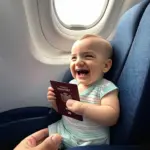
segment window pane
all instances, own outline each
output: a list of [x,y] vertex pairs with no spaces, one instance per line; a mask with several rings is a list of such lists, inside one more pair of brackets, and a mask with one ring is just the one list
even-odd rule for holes
[[84,27],[90,26],[100,19],[101,19],[102,16],[106,8],[108,0],[54,0],[54,5],[57,16],[60,21],[66,26],[86,26]]

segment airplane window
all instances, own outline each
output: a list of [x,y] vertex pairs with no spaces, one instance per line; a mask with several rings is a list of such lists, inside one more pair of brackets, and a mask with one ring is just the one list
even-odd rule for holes
[[56,16],[60,23],[65,27],[71,29],[86,29],[92,27],[97,23],[99,22],[99,21],[103,16],[107,6],[109,0],[54,0],[53,3]]

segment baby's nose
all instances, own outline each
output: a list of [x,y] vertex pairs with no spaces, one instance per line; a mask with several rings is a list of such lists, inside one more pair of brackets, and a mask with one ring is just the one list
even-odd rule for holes
[[77,59],[76,64],[77,65],[84,65],[84,61],[81,59]]

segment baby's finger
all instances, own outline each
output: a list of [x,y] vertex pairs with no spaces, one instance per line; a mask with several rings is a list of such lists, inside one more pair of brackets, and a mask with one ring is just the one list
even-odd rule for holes
[[48,87],[48,91],[54,91],[54,89],[52,87]]
[[50,96],[55,96],[55,93],[51,91],[48,91],[47,96],[52,95]]
[[54,96],[49,95],[48,97],[47,95],[47,98],[50,102],[52,100],[56,100],[56,97]]

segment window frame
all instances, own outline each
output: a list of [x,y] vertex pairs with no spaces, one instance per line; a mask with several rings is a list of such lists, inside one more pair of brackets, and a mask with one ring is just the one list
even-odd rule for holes
[[133,2],[129,0],[109,0],[109,3],[104,15],[98,24],[91,28],[86,30],[69,30],[65,28],[61,28],[61,26],[52,20],[54,19],[53,15],[53,12],[50,5],[48,4],[53,1],[51,0],[23,0],[23,4],[24,8],[26,21],[28,29],[29,35],[30,33],[31,49],[31,53],[35,59],[41,62],[42,63],[52,65],[68,65],[70,61],[70,59],[69,61],[72,44],[75,43],[73,42],[85,34],[97,34],[107,39],[110,37],[111,39],[115,30],[114,26],[115,27],[121,15],[129,8],[134,5],[138,3],[137,0]]

